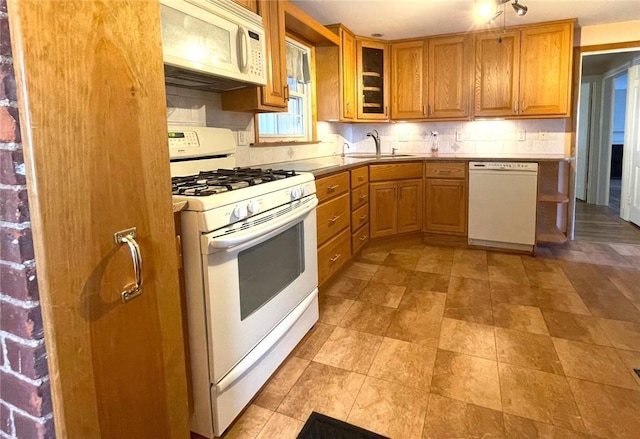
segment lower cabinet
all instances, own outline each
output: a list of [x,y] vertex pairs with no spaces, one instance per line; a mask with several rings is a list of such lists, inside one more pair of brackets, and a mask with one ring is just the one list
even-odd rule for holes
[[351,236],[349,228],[345,229],[318,249],[318,281],[319,285],[323,284],[350,260],[351,256]]
[[391,236],[401,233],[418,231],[422,229],[422,179],[398,180],[397,181],[375,182],[370,184],[370,234],[371,238]]
[[369,240],[369,171],[368,166],[363,166],[350,171],[351,185],[351,229],[352,233],[351,242],[351,246],[352,256],[356,255]]
[[467,232],[467,163],[427,163],[425,169],[425,192],[424,203],[425,207],[424,224],[424,230],[428,232],[466,236]]

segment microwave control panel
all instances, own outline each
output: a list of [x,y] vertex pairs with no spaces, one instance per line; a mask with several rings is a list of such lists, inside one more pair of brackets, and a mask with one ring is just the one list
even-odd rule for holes
[[249,41],[250,41],[251,59],[251,63],[249,66],[249,74],[259,76],[263,76],[263,46],[260,41],[260,35],[252,31],[248,31]]

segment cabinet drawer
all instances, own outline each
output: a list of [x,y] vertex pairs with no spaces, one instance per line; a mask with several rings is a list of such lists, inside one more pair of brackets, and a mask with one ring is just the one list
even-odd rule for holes
[[457,162],[455,163],[449,162],[447,163],[427,163],[425,173],[426,178],[439,178],[460,179],[464,179],[466,175],[466,168],[467,164],[464,162]]
[[370,165],[369,170],[369,175],[370,181],[384,181],[415,178],[422,178],[422,163],[402,163],[400,164],[386,164]]
[[369,179],[369,173],[368,168],[369,167],[366,166],[356,169],[350,171],[351,177],[351,188],[353,189],[368,183]]
[[349,189],[349,172],[343,172],[338,174],[321,178],[316,181],[316,186],[317,196],[320,203],[327,200],[334,198],[348,191]]
[[349,195],[345,194],[321,205],[317,208],[317,240],[319,246],[341,230],[349,226],[350,213],[349,204]]
[[350,240],[351,236],[349,229],[345,230],[322,246],[318,250],[318,280],[320,286],[350,260],[350,252],[351,244]]
[[369,194],[369,190],[368,186],[363,186],[359,188],[352,190],[351,195],[351,210],[353,211],[359,208],[368,202]]
[[351,230],[355,230],[368,223],[369,221],[369,205],[365,204],[356,210],[351,214]]
[[369,240],[369,228],[368,223],[352,234],[352,254],[355,255]]

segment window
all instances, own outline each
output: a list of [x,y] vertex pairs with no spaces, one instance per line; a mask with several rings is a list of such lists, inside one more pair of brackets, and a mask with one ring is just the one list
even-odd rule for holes
[[289,90],[288,111],[279,113],[266,113],[258,115],[259,142],[282,141],[313,141],[312,126],[312,88],[310,70],[311,49],[301,43],[290,38],[286,38],[287,79]]

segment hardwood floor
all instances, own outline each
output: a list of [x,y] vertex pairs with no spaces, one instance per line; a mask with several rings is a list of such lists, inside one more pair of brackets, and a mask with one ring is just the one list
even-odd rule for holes
[[632,244],[640,244],[640,228],[632,224],[621,219],[619,215],[619,203],[617,209],[610,206],[600,206],[589,204],[578,199],[576,205],[575,230],[575,240],[581,241]]

